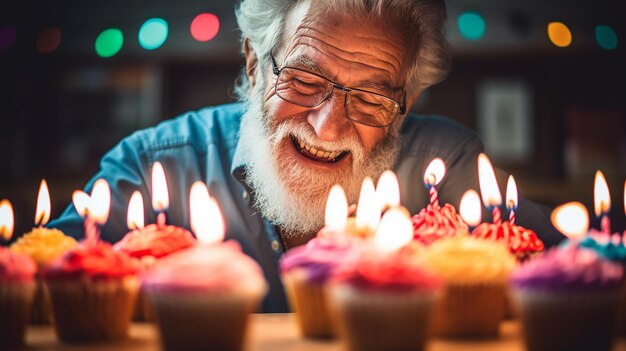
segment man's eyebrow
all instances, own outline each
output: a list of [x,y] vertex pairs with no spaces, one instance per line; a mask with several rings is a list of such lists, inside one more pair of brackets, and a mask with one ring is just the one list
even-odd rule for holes
[[284,64],[287,66],[303,68],[312,72],[317,73],[327,78],[330,73],[317,63],[306,56],[299,55],[288,61]]

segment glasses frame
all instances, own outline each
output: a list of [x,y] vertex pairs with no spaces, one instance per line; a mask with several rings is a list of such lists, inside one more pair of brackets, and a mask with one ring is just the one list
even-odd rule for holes
[[[273,72],[276,76],[276,80],[274,85],[275,93],[283,100],[299,106],[313,108],[320,105],[333,95],[333,92],[337,89],[345,93],[344,103],[344,107],[346,118],[356,123],[377,128],[384,128],[393,124],[399,115],[404,115],[406,112],[406,92],[404,92],[402,104],[395,100],[387,96],[366,90],[355,88],[346,87],[335,82],[319,74],[303,69],[295,67],[285,66],[279,69],[274,57],[272,53],[269,54],[272,64]],[[325,97],[319,101],[316,105],[310,106],[302,105],[288,100],[282,97],[277,91],[278,78],[280,74],[285,68],[287,68],[313,75],[330,83],[332,87]],[[348,95],[353,91],[357,91],[372,94],[390,101],[399,107],[398,110],[386,125],[375,125],[363,122],[350,117],[348,110]]]

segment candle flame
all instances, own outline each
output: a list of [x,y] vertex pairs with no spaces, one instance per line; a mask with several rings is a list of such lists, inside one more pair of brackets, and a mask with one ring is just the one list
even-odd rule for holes
[[374,230],[377,228],[380,221],[380,217],[381,209],[377,200],[373,180],[369,177],[365,177],[362,184],[356,215],[356,225],[360,228],[367,228]]
[[139,191],[135,191],[132,195],[129,202],[127,216],[127,225],[130,230],[140,229],[144,227],[144,207],[142,195]]
[[434,186],[440,183],[444,176],[445,176],[446,170],[445,164],[442,159],[438,158],[434,158],[427,167],[424,173],[424,183],[430,186]]
[[474,227],[481,223],[482,215],[482,209],[481,200],[479,194],[474,190],[469,189],[465,192],[461,199],[459,208],[460,214],[464,221],[470,226]]
[[623,198],[624,204],[624,208],[623,206],[624,210],[624,211],[626,215],[626,180],[624,183],[624,194]]
[[3,239],[7,241],[11,239],[13,233],[14,225],[14,217],[13,208],[11,204],[8,200],[3,199],[0,203],[0,239]]
[[340,230],[344,228],[346,224],[348,213],[348,208],[347,199],[343,189],[340,185],[336,184],[331,188],[326,204],[325,213],[325,227]]
[[109,213],[110,206],[111,202],[111,194],[109,186],[105,179],[98,179],[94,184],[91,194],[89,203],[88,212],[90,217],[98,224],[102,225],[106,223]]
[[579,238],[583,236],[588,232],[589,224],[589,215],[587,210],[580,202],[571,202],[559,206],[552,211],[551,220],[554,226],[562,233],[566,236],[571,239]]
[[49,220],[51,211],[51,202],[48,187],[44,178],[40,184],[37,200],[36,206],[35,223],[36,227],[38,225],[44,226]]
[[399,207],[394,207],[386,211],[381,220],[375,235],[374,238],[374,244],[381,250],[389,252],[397,250],[408,244],[413,239],[413,228],[409,213],[406,209]]
[[493,167],[488,157],[483,153],[481,153],[478,158],[479,185],[481,190],[482,198],[485,207],[490,208],[501,205],[502,197],[497,182]]
[[602,172],[598,170],[595,175],[594,184],[594,210],[596,217],[600,217],[601,215],[606,214],[610,211],[611,206],[611,202],[609,189],[605,178]]
[[398,206],[400,205],[400,194],[399,183],[396,175],[392,170],[387,170],[382,173],[379,179],[376,188],[376,197],[378,200],[381,209]]
[[155,211],[166,211],[169,207],[169,200],[167,183],[163,167],[160,162],[154,162],[152,170],[152,206]]
[[518,202],[518,192],[516,183],[514,177],[510,175],[507,182],[506,199],[506,205],[507,209],[511,210],[515,210],[517,208]]
[[89,205],[90,199],[89,195],[86,193],[80,190],[75,190],[72,195],[72,201],[77,213],[82,217],[84,218],[87,214],[87,210]]
[[191,226],[199,242],[206,244],[213,244],[223,241],[225,233],[225,227],[224,220],[216,200],[210,196],[206,184],[200,181],[193,183],[191,188],[190,199],[190,216]]

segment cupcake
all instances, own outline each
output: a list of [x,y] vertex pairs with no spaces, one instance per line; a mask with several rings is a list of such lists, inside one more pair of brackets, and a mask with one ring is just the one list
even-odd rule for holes
[[226,350],[239,350],[243,347],[249,314],[255,311],[267,288],[261,269],[255,261],[243,253],[238,243],[231,241],[212,245],[202,244],[172,254],[158,261],[152,270],[144,275],[143,286],[154,309],[160,333],[162,345],[165,350],[196,350],[203,349]]
[[347,348],[352,351],[381,350],[421,350],[425,348],[428,335],[428,325],[433,303],[441,284],[440,279],[423,267],[409,255],[402,252],[387,253],[367,248],[355,261],[341,267],[332,278],[329,289],[329,305],[340,335],[347,344]]
[[437,204],[430,204],[411,218],[413,224],[414,234],[414,240],[415,240],[425,245],[429,245],[439,239],[449,236],[457,235],[460,231],[467,231],[468,227],[467,225],[451,204],[446,204],[442,207]]
[[531,351],[544,350],[611,350],[614,338],[614,325],[623,268],[619,265],[600,258],[596,252],[573,245],[568,247],[551,249],[543,255],[519,267],[513,274],[511,280],[514,298],[519,307],[524,333],[526,348]]
[[535,232],[518,225],[511,224],[508,220],[499,225],[485,222],[477,226],[473,231],[473,235],[478,238],[496,241],[505,243],[509,248],[510,252],[516,257],[518,262],[523,262],[544,251],[544,244],[537,236]]
[[[141,263],[141,269],[145,272],[151,269],[156,260],[160,259],[174,252],[187,248],[196,244],[196,240],[190,232],[181,227],[162,224],[152,224],[140,229],[133,230],[128,233],[118,242],[113,247],[114,251],[123,252],[132,257],[139,259]],[[153,314],[150,308],[144,292],[140,289],[134,313],[134,319],[141,321],[149,321],[153,320]]]
[[455,338],[480,337],[497,337],[500,323],[504,317],[506,300],[508,278],[515,265],[515,259],[510,253],[505,245],[472,237],[464,231],[453,236],[448,236],[433,243],[424,250],[419,260],[424,262],[426,266],[440,276],[446,283],[440,302],[436,305],[433,321],[433,331],[438,336]]
[[30,317],[30,322],[34,324],[48,324],[51,320],[51,310],[49,298],[45,293],[43,281],[41,278],[41,270],[43,266],[57,259],[67,251],[75,247],[77,243],[75,239],[65,235],[61,230],[38,227],[32,229],[32,231],[23,235],[12,244],[10,248],[15,252],[25,254],[31,257],[37,265],[38,269],[36,280],[36,290]]
[[123,338],[127,335],[140,282],[136,276],[139,269],[137,261],[124,253],[114,251],[109,243],[98,241],[89,243],[82,243],[66,253],[57,260],[44,267],[42,275],[51,298],[55,330],[59,339],[65,342],[77,342],[107,340]]
[[24,343],[25,329],[28,320],[33,298],[35,291],[35,286],[34,277],[37,269],[35,264],[29,256],[22,254],[16,253],[6,248],[0,247],[0,349],[16,347]]
[[296,319],[302,333],[305,337],[332,337],[334,332],[328,312],[325,291],[326,283],[336,269],[342,265],[347,264],[357,257],[361,241],[353,237],[332,235],[334,236],[319,236],[311,240],[305,245],[297,247],[287,252],[280,261],[281,274],[292,309],[296,314]]

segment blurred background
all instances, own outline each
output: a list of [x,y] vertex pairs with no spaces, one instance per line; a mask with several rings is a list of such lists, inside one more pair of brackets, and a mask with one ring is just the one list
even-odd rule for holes
[[[213,1],[179,0],[95,0],[27,1],[0,4],[0,197],[12,201],[16,218],[16,236],[32,227],[39,181],[47,179],[52,197],[52,216],[57,217],[70,202],[72,190],[81,188],[98,167],[98,161],[106,151],[134,130],[151,126],[189,110],[233,100],[233,83],[243,63],[234,13],[235,0]],[[606,175],[612,195],[612,219],[615,230],[626,230],[623,195],[626,176],[626,37],[624,17],[616,0],[511,0],[448,0],[448,35],[454,50],[454,68],[447,80],[425,92],[413,108],[413,112],[448,116],[479,132],[495,165],[515,176],[522,195],[551,207],[574,199],[582,202],[593,212],[593,175],[598,168]]]

